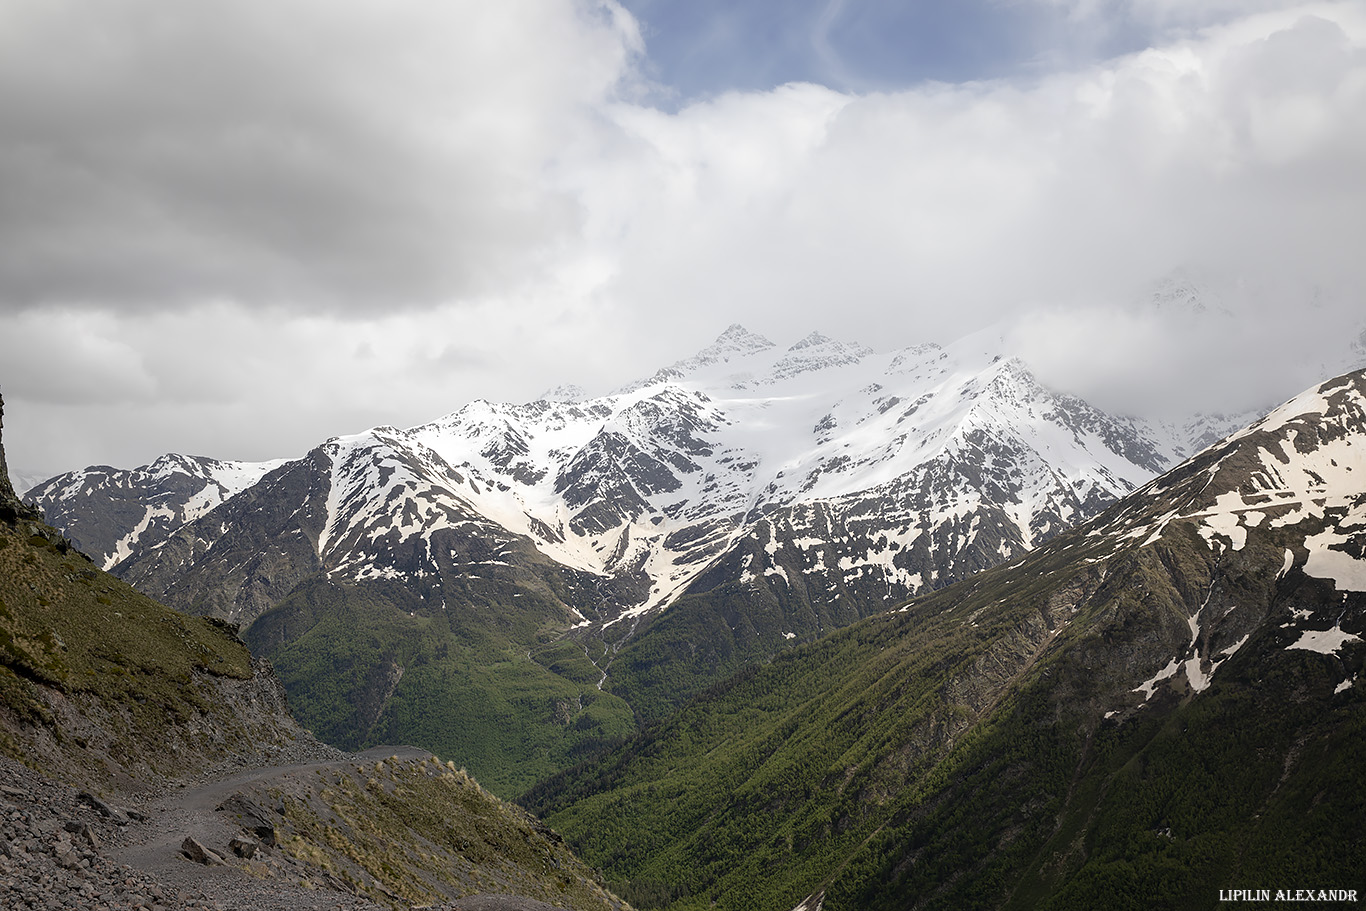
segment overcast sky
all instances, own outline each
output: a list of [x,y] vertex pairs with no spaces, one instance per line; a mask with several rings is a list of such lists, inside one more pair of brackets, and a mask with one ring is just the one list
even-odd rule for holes
[[[603,393],[700,349],[734,321],[789,345],[813,329],[883,350],[998,325],[1047,378],[1120,408],[1189,403],[1234,409],[1296,392],[1343,352],[1366,320],[1366,4],[1223,0],[729,0],[195,0],[0,0],[0,380],[11,469],[46,474],[94,463],[133,467],[169,450],[249,460],[300,455],[323,439],[383,423],[408,426],[451,412],[474,397],[524,401],[561,382]],[[1207,288],[1205,316],[1139,305],[1173,272]]]

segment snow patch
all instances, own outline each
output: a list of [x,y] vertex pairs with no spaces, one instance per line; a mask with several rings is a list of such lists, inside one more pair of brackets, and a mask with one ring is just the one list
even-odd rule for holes
[[1134,688],[1131,692],[1141,692],[1145,694],[1145,702],[1153,696],[1160,682],[1174,677],[1180,668],[1182,663],[1174,657],[1164,668],[1158,671],[1155,675]]
[[[1201,667],[1201,658],[1197,655],[1185,661],[1187,679],[1194,692],[1202,692],[1210,686],[1211,680],[1210,676],[1205,675]],[[1212,667],[1211,674],[1218,668]]]
[[1302,571],[1313,577],[1332,580],[1339,591],[1366,592],[1366,561],[1358,560],[1342,550],[1332,549],[1334,545],[1342,545],[1351,542],[1354,536],[1329,529],[1319,534],[1306,538],[1305,543],[1310,553]]
[[1293,566],[1294,562],[1294,554],[1288,547],[1285,551],[1283,566],[1277,576],[1278,580],[1284,577],[1290,570]]
[[143,517],[135,527],[116,543],[112,552],[106,559],[103,569],[108,570],[131,555],[133,551],[133,546],[148,529],[153,521],[160,518],[175,521],[175,511],[163,505],[152,505],[147,508]]
[[1248,641],[1250,634],[1244,636],[1234,644],[1222,650],[1219,654],[1226,658],[1230,657],[1234,654]]
[[1297,649],[1307,650],[1323,654],[1335,654],[1345,645],[1350,642],[1360,642],[1361,638],[1355,634],[1342,631],[1336,626],[1328,630],[1305,630],[1296,642],[1286,647],[1286,650]]

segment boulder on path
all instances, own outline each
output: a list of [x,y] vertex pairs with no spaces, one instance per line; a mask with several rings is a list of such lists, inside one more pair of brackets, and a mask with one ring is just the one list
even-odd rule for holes
[[236,816],[243,828],[257,838],[264,845],[274,847],[277,842],[276,831],[271,813],[257,801],[242,793],[235,793],[218,805],[216,809]]
[[226,865],[224,858],[191,836],[187,836],[182,843],[181,848],[182,854],[192,861],[208,866]]
[[236,836],[230,841],[229,846],[233,853],[244,859],[249,859],[254,858],[260,848],[260,843],[253,839],[240,836]]

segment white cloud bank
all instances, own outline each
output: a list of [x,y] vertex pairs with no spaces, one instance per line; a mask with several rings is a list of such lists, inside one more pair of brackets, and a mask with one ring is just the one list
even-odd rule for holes
[[1061,73],[1030,84],[933,85],[895,94],[848,97],[811,85],[791,85],[763,95],[732,95],[670,115],[623,105],[611,109],[615,131],[574,169],[598,248],[617,262],[613,291],[675,311],[715,300],[762,315],[796,311],[809,319],[838,307],[841,323],[857,333],[921,325],[932,335],[958,332],[1026,305],[1086,302],[1123,294],[1185,262],[1207,263],[1236,274],[1273,259],[1317,281],[1360,280],[1366,126],[1366,67],[1358,9],[1341,8],[1341,22],[1298,12],[1267,15],[1079,73]]
[[[667,114],[639,101],[642,44],[635,23],[616,4],[543,0],[491,3],[309,3],[8,0],[0,13],[0,311],[0,390],[7,394],[12,465],[61,468],[97,461],[132,464],[171,448],[245,459],[297,454],[325,437],[381,422],[409,424],[455,409],[475,395],[524,399],[561,380],[604,390],[694,351],[734,320],[783,341],[815,329],[884,347],[940,339],[1030,314],[1016,336],[1050,375],[1136,407],[1143,396],[1120,395],[1158,364],[1172,390],[1212,389],[1211,401],[1293,391],[1324,346],[1340,345],[1360,319],[1366,213],[1366,11],[1360,3],[1308,4],[1245,15],[1213,3],[1198,20],[1175,21],[1163,46],[1093,66],[1018,81],[916,86],[901,92],[855,95],[806,84],[723,96]],[[1154,279],[1187,264],[1216,276],[1226,321],[1171,322],[1161,312],[1126,309]],[[1096,10],[1076,3],[1078,21],[1098,22]]]

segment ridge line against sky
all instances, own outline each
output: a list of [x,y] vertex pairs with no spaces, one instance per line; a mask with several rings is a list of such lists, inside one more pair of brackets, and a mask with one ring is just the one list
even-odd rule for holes
[[888,349],[997,327],[1044,378],[1115,410],[1243,409],[1280,400],[1359,357],[1366,237],[1366,4],[1152,0],[971,0],[963,3],[508,0],[504,2],[173,0],[0,0],[0,368],[11,469],[47,474],[95,463],[136,466],[168,450],[256,460],[298,453],[328,437],[379,424],[417,425],[478,397],[524,401],[561,382],[600,394],[695,352],[735,321],[786,345],[812,330]]

